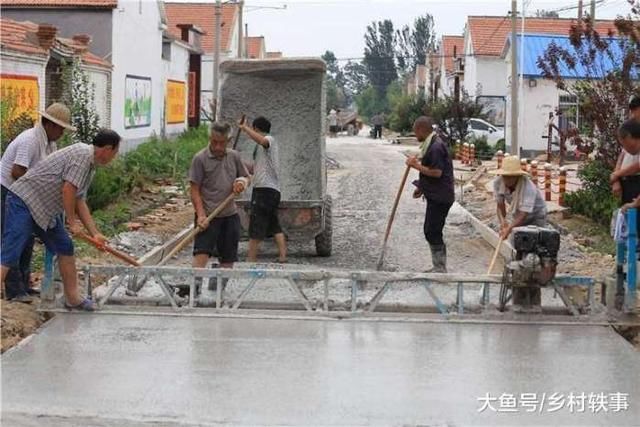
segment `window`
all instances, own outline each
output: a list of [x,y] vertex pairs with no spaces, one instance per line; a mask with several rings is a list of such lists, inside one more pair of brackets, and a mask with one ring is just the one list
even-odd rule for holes
[[490,127],[484,123],[474,120],[470,120],[470,127],[475,130],[485,131],[489,131],[490,129]]
[[559,106],[558,111],[563,114],[559,118],[558,123],[558,127],[563,131],[573,128],[578,128],[579,130],[581,125],[578,98],[574,95],[566,94],[559,96]]
[[171,42],[169,41],[163,41],[162,48],[162,59],[165,60],[170,61],[171,59]]

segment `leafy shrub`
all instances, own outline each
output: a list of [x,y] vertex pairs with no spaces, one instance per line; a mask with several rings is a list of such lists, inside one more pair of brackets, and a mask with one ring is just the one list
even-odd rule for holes
[[612,213],[619,206],[619,202],[612,193],[609,184],[609,177],[611,170],[604,162],[595,160],[587,163],[579,170],[578,175],[583,183],[583,188],[577,191],[565,194],[565,198],[566,204],[571,208],[574,213],[583,215],[591,219],[597,223],[605,226],[609,225]]

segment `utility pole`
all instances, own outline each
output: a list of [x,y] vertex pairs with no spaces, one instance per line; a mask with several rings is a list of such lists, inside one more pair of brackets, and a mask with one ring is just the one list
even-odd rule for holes
[[511,21],[511,105],[511,118],[510,153],[517,156],[519,152],[518,145],[518,71],[517,62],[518,58],[517,53],[517,0],[512,0]]
[[248,53],[249,48],[248,45],[248,24],[245,24],[245,29],[244,46],[244,58],[248,58],[249,52]]
[[221,0],[217,0],[215,10],[215,32],[214,55],[213,83],[211,107],[212,107],[212,115],[214,122],[216,118],[217,108],[217,102],[219,79],[220,52],[221,48],[221,21],[222,5]]
[[244,0],[240,0],[239,3],[239,29],[238,50],[237,57],[239,58],[243,58],[243,47],[244,43],[243,26],[243,16]]
[[591,0],[590,17],[592,22],[595,23],[596,15],[596,0]]
[[581,20],[583,17],[583,0],[579,0],[578,5],[578,20]]

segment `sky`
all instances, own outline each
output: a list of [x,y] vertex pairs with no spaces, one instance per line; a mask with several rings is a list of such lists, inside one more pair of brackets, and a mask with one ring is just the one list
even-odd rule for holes
[[[339,59],[363,57],[364,37],[367,25],[374,21],[391,19],[396,28],[412,23],[417,16],[429,13],[434,17],[436,35],[462,34],[468,15],[504,16],[510,11],[511,0],[288,0],[245,0],[245,20],[248,24],[250,36],[265,35],[267,51],[283,51],[285,56],[320,56],[327,50],[332,50]],[[523,1],[528,4],[526,16],[535,13],[536,9],[556,10],[562,8],[575,8],[559,14],[563,17],[576,17],[578,0],[518,0],[518,8],[522,7]],[[627,0],[598,0],[596,18],[614,18],[619,14],[626,14],[630,9]],[[585,10],[589,8],[590,0],[584,0]],[[199,1],[195,0],[169,0],[174,1]]]

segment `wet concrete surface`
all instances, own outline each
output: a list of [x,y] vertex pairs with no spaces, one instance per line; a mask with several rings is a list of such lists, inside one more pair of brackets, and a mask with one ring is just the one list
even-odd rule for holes
[[[605,327],[566,326],[468,325],[388,322],[194,318],[147,316],[58,315],[38,335],[2,356],[2,426],[116,426],[297,425],[407,425],[450,426],[473,425],[512,426],[516,425],[635,426],[640,418],[640,356],[628,343]],[[519,397],[524,393],[535,393],[539,400],[554,393],[565,395],[585,393],[628,393],[628,409],[618,412],[589,410],[571,413],[568,404],[560,409],[545,405],[543,410],[528,414]],[[498,398],[503,394],[517,396],[516,413],[497,412],[501,407]],[[497,400],[491,402],[494,410],[479,411],[487,394]]]

